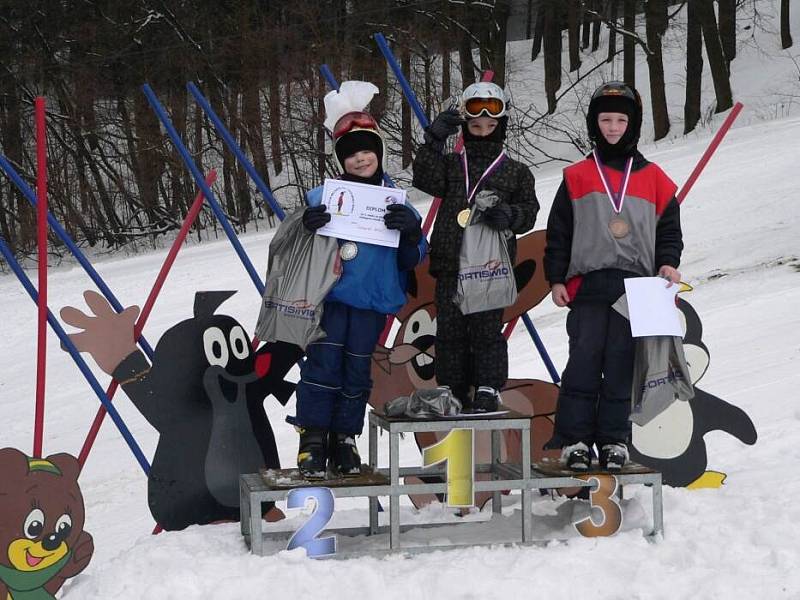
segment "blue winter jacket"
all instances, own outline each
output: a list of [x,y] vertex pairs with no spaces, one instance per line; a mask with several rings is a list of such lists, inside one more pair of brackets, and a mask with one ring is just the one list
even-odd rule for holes
[[[357,308],[374,310],[383,314],[393,314],[400,310],[406,301],[407,271],[412,269],[424,259],[428,247],[426,239],[423,235],[416,246],[405,245],[401,243],[399,248],[356,242],[358,249],[356,257],[348,261],[342,261],[343,272],[339,280],[325,299],[343,303]],[[314,207],[321,203],[323,187],[319,186],[306,193],[307,206]],[[412,205],[408,202],[407,206],[421,219]],[[338,240],[340,246],[347,240]]]

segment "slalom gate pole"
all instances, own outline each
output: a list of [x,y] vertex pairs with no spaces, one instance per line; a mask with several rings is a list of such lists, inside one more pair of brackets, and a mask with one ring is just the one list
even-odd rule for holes
[[373,36],[379,48],[385,59],[394,73],[402,89],[405,96],[423,129],[427,128],[430,124],[428,119],[417,100],[413,91],[409,83],[403,74],[401,69],[394,56],[383,34],[378,32]]
[[[150,466],[142,451],[116,409],[105,394],[96,378],[52,312],[47,310],[48,322],[65,348],[71,356],[100,401],[107,409],[112,419],[139,463],[145,474],[149,474]],[[21,267],[3,238],[0,236],[0,252],[33,301],[38,305],[38,293],[27,275]]]
[[47,245],[47,159],[45,109],[45,98],[41,96],[35,98],[35,116],[37,159],[37,195],[38,199],[37,214],[38,283],[39,289],[37,323],[37,359],[34,428],[33,457],[42,458],[46,382],[47,306],[47,270],[48,266]]
[[708,147],[698,162],[691,174],[678,193],[676,197],[679,203],[682,203],[684,199],[689,192],[709,161],[712,156],[743,108],[742,102],[737,102],[711,141]]
[[151,106],[164,127],[194,179],[196,184],[200,188],[246,270],[261,297],[264,293],[265,287],[226,216],[216,198],[215,194],[205,182],[202,175],[164,109],[149,84],[144,84],[142,88]]
[[210,103],[203,95],[193,82],[187,82],[187,88],[218,131],[229,149],[239,161],[250,176],[266,202],[281,222],[285,219],[285,213],[260,175],[251,162],[245,155],[233,137],[220,118],[213,109]]
[[540,337],[527,313],[524,313],[521,317],[523,322],[527,329],[549,373],[553,383],[560,383],[560,378],[552,362]]
[[[86,273],[90,277],[102,294],[112,306],[117,313],[121,313],[123,309],[122,305],[84,254],[77,246],[66,231],[49,211],[47,211],[47,222],[56,234],[67,247]],[[0,156],[0,167],[12,181],[33,207],[38,209],[38,201],[36,195],[4,156]],[[145,355],[152,359],[154,351],[144,337],[139,337],[137,340]]]
[[[144,304],[134,327],[134,339],[140,335],[151,313],[156,300],[184,242],[192,225],[203,208],[203,193],[199,190],[168,253]],[[78,461],[82,468],[86,461],[95,441],[107,412],[105,406],[101,405],[97,412],[78,456]],[[106,391],[109,401],[113,400],[119,385],[116,380],[112,380]],[[208,186],[214,185],[217,175],[216,170],[212,169],[205,180]]]

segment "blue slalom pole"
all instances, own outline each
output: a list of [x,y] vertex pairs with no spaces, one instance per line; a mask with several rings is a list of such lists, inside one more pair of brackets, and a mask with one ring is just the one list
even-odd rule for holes
[[187,82],[187,88],[203,110],[213,123],[225,142],[227,146],[240,162],[253,180],[262,195],[277,217],[282,221],[285,217],[285,213],[276,200],[270,190],[253,165],[245,155],[208,101],[202,94],[193,82]]
[[404,94],[412,109],[415,113],[419,122],[423,129],[429,127],[429,121],[426,115],[422,109],[409,83],[403,74],[401,69],[388,45],[388,44],[382,33],[375,33],[374,38],[379,48],[400,84]]
[[260,295],[264,293],[265,287],[239,240],[228,219],[225,215],[213,192],[206,182],[187,149],[181,140],[179,135],[164,109],[149,84],[144,84],[142,88],[151,106],[166,130],[187,167],[190,171],[197,185],[202,191],[216,217],[219,221]]
[[521,317],[547,369],[553,382],[553,383],[560,383],[560,378],[552,362],[540,337],[527,313],[524,313]]
[[[74,360],[76,364],[109,414],[147,476],[149,474],[150,466],[141,449],[114,406],[107,396],[94,375],[75,346],[50,310],[48,309],[48,322]],[[27,275],[21,267],[3,238],[0,236],[0,252],[34,302],[38,305],[38,293]]]
[[[116,297],[93,266],[52,214],[48,211],[47,218],[49,225],[70,251],[117,313],[121,313],[124,309]],[[5,157],[0,155],[0,166],[33,207],[37,207],[37,200],[35,192],[31,189]],[[152,348],[143,336],[139,336],[138,341],[144,353],[152,360],[154,353]]]
[[[340,87],[337,81],[327,65],[328,64],[322,64],[320,67],[320,71],[323,76],[326,80],[331,88],[338,91]],[[387,172],[383,172],[383,179],[386,185],[390,187],[396,187],[396,185]]]

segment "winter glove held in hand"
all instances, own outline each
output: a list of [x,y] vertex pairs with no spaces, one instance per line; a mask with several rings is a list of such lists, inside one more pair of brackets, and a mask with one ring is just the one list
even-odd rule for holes
[[457,109],[448,109],[438,115],[425,131],[424,136],[425,142],[433,146],[438,150],[442,150],[445,142],[448,137],[458,132],[464,121]]
[[318,205],[320,206],[306,208],[302,218],[304,227],[311,232],[314,232],[328,223],[331,219],[331,215],[327,213],[325,205]]
[[494,206],[485,210],[483,214],[483,222],[488,226],[496,230],[506,230],[510,229],[513,215],[511,207],[502,201]]
[[417,243],[421,236],[421,231],[420,222],[415,213],[405,205],[401,204],[391,204],[387,208],[384,218],[384,222],[387,229],[399,230],[401,233],[401,241],[411,243]]

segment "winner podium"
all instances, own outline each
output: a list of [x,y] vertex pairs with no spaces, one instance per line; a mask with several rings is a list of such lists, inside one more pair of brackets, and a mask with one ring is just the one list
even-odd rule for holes
[[[243,474],[240,479],[241,531],[253,554],[262,555],[275,552],[266,548],[265,541],[288,539],[294,531],[263,531],[260,503],[284,501],[292,490],[307,488],[328,488],[335,498],[364,497],[369,498],[369,523],[367,527],[326,528],[323,533],[345,536],[388,536],[388,548],[335,554],[339,557],[386,554],[392,552],[415,553],[453,548],[457,546],[401,544],[401,533],[411,530],[450,526],[464,527],[487,524],[473,521],[401,524],[400,497],[404,495],[427,494],[448,495],[448,502],[452,499],[455,467],[450,459],[437,461],[434,455],[428,466],[400,467],[400,440],[402,435],[426,432],[466,433],[471,441],[473,431],[489,431],[491,436],[491,463],[469,464],[471,493],[488,492],[492,493],[492,521],[517,519],[515,539],[501,541],[478,539],[468,547],[483,545],[547,543],[550,539],[533,540],[532,494],[534,490],[584,487],[597,488],[601,473],[580,474],[563,470],[556,461],[531,464],[530,417],[510,411],[482,416],[458,416],[446,418],[416,419],[405,417],[390,417],[371,411],[368,417],[368,465],[363,465],[360,477],[309,481],[302,478],[296,469],[270,470],[255,474]],[[643,484],[652,488],[653,522],[649,537],[663,533],[661,474],[631,462],[621,473],[615,475],[619,488],[614,491],[621,496],[623,484]],[[501,434],[509,429],[518,431],[521,441],[521,463],[501,462]],[[501,493],[506,490],[521,494],[521,516],[502,517]],[[382,468],[378,465],[379,433],[388,433],[389,466]],[[380,497],[388,497],[388,525],[379,525]],[[429,483],[405,483],[408,477],[442,480]],[[488,478],[477,479],[476,474],[489,474]],[[468,500],[459,507],[472,504]]]

